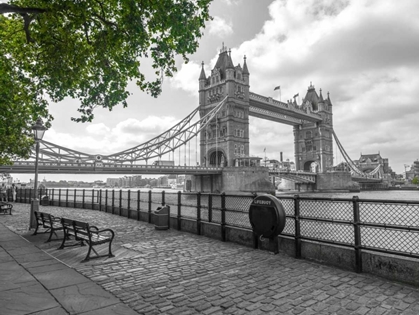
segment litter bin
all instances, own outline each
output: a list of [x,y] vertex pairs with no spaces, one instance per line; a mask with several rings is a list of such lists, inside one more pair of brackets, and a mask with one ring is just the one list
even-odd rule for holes
[[48,206],[49,204],[49,197],[46,195],[45,195],[41,197],[41,205],[44,206]]
[[155,229],[158,230],[165,230],[169,229],[170,212],[170,208],[167,204],[163,207],[158,207],[154,212],[154,217]]

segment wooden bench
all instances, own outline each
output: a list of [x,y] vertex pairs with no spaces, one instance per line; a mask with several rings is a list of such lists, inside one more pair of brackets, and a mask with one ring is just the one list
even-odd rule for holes
[[[62,218],[61,222],[64,232],[64,236],[63,241],[61,245],[58,249],[62,249],[66,247],[75,246],[79,245],[82,246],[89,245],[88,253],[85,258],[82,262],[90,261],[90,259],[102,257],[114,257],[111,250],[111,245],[114,238],[114,232],[110,229],[106,229],[100,230],[95,226],[90,226],[88,223],[70,219]],[[109,242],[109,249],[108,253],[100,256],[92,246],[104,244]],[[96,257],[90,257],[91,251],[95,251]],[[72,236],[75,240],[69,244]]]
[[8,211],[10,216],[12,213],[12,211],[13,205],[8,203],[2,202],[0,202],[0,213],[7,214]]
[[38,232],[39,226],[47,230],[44,231],[39,233],[50,233],[48,240],[45,242],[50,242],[53,234],[54,234],[58,237],[56,233],[56,231],[64,230],[61,224],[61,218],[57,217],[55,217],[51,214],[37,211],[34,211],[35,216],[37,225],[35,230],[33,234],[31,235],[36,235],[40,232]]

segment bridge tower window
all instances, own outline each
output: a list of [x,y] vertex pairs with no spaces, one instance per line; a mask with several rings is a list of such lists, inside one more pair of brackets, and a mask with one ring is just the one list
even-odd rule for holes
[[308,139],[312,138],[312,132],[311,131],[307,131],[305,134],[305,138]]

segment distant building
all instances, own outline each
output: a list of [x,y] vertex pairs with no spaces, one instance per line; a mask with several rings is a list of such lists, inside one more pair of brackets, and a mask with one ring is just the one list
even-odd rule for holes
[[417,158],[416,162],[415,160],[411,166],[410,170],[405,172],[405,177],[406,179],[411,181],[415,177],[419,178],[419,161]]
[[365,173],[369,173],[376,169],[380,164],[380,169],[378,173],[378,177],[386,177],[395,178],[395,173],[389,165],[388,158],[382,158],[379,152],[376,154],[361,154],[359,160],[354,161],[359,170]]
[[120,185],[120,179],[118,178],[107,178],[106,183],[107,186],[110,187],[119,187]]
[[290,161],[288,159],[285,161],[280,161],[273,159],[268,159],[264,161],[263,160],[262,166],[268,167],[271,170],[295,171],[296,170],[295,165],[295,163]]

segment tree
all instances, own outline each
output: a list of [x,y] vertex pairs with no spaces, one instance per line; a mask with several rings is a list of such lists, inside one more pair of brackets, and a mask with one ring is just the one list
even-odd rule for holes
[[[0,55],[0,151],[0,165],[10,164],[11,160],[21,157],[25,158],[29,158],[30,149],[34,142],[31,130],[32,124],[38,116],[47,117],[47,127],[52,117],[48,114],[46,101],[36,95],[32,89],[30,81],[14,65],[12,59],[5,57],[5,55]],[[3,44],[0,40],[0,52],[2,49]]]
[[[126,100],[129,94],[127,87],[128,82],[135,81],[139,88],[155,97],[160,94],[163,76],[171,76],[176,72],[175,57],[180,56],[188,63],[187,55],[195,52],[206,21],[211,18],[208,11],[211,0],[157,0],[153,1],[141,0],[100,0],[84,1],[62,0],[11,0],[6,3],[0,3],[0,75],[6,74],[13,78],[0,87],[1,106],[9,111],[11,115],[0,114],[2,122],[7,121],[13,116],[15,134],[9,136],[6,144],[7,148],[1,147],[0,163],[15,156],[27,157],[32,142],[29,138],[30,122],[41,116],[49,123],[53,119],[48,113],[47,99],[57,103],[67,97],[80,100],[80,117],[71,119],[77,122],[93,121],[95,107],[104,107],[110,110],[117,105],[127,106]],[[146,59],[150,60],[155,73],[153,78],[147,79],[141,66]],[[23,135],[19,147],[13,146],[13,141],[19,134]],[[3,142],[3,129],[0,129],[0,136]],[[18,99],[14,99],[18,90]]]
[[414,177],[412,180],[412,184],[418,185],[419,183],[419,178],[418,177]]

